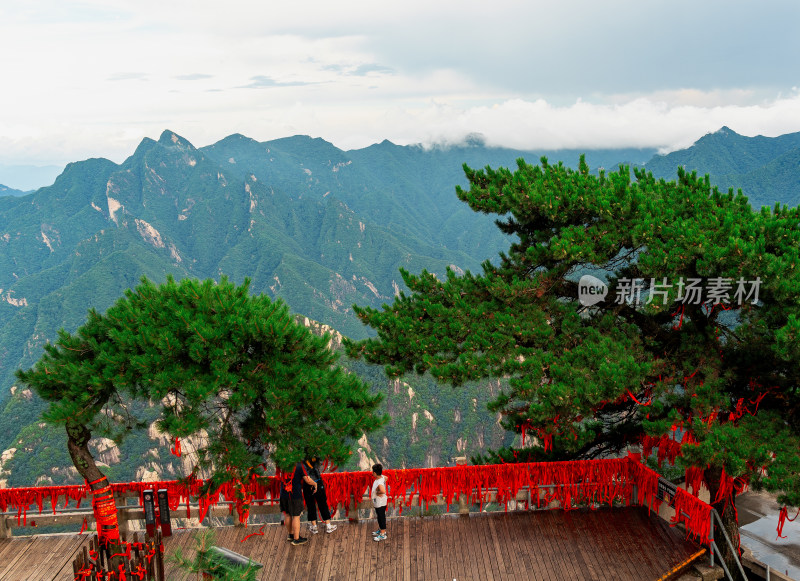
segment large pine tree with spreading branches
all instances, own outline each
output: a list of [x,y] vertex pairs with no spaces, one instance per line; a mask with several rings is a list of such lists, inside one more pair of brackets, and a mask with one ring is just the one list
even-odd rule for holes
[[[614,455],[649,438],[659,438],[660,451],[677,453],[695,482],[702,480],[731,532],[738,534],[731,505],[742,483],[779,492],[779,502],[800,506],[800,210],[781,208],[754,213],[744,195],[718,192],[707,179],[679,170],[677,181],[667,182],[627,167],[593,176],[583,158],[577,171],[544,160],[536,167],[519,160],[517,169],[465,169],[470,188],[457,188],[457,195],[475,211],[498,215],[497,226],[512,238],[510,249],[478,274],[401,274],[409,290],[381,309],[355,307],[360,320],[377,332],[377,337],[347,344],[349,355],[384,365],[389,376],[429,372],[441,382],[457,386],[466,381],[489,377],[506,378],[505,388],[489,407],[502,413],[505,428],[529,436],[528,445],[495,451],[490,457],[507,461],[572,459]],[[601,294],[583,294],[590,282]],[[529,445],[533,435],[540,445]]]
[[211,476],[212,487],[229,481],[244,483],[270,463],[284,470],[311,454],[341,464],[349,456],[353,440],[381,425],[386,419],[375,413],[382,397],[371,394],[367,384],[336,365],[337,356],[329,347],[329,336],[316,336],[292,316],[285,302],[249,294],[249,281],[238,287],[224,278],[220,282],[170,279],[158,286],[144,278],[137,288],[130,290],[102,315],[92,309],[86,323],[73,334],[61,331],[57,343],[46,345],[44,355],[30,370],[17,372],[18,377],[49,404],[43,415],[47,422],[66,426],[70,454],[79,473],[98,490],[108,484],[87,446],[94,432],[119,437],[138,424],[129,404],[137,400],[159,404],[163,413],[157,423],[160,430],[176,439],[199,435],[198,469]]

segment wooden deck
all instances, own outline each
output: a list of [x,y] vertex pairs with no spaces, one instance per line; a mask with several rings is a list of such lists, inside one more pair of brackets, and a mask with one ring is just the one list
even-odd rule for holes
[[[309,580],[442,581],[597,580],[656,580],[697,551],[698,547],[685,539],[682,533],[640,508],[622,509],[493,513],[388,519],[389,540],[379,543],[370,540],[375,521],[356,523],[340,522],[337,532],[312,536],[308,544],[295,547],[286,542],[286,529],[278,525],[265,525],[262,535],[240,542],[246,535],[258,531],[258,527],[241,528],[229,527],[216,529],[216,544],[247,556],[265,565],[258,578],[262,580]],[[72,580],[71,560],[84,542],[88,542],[88,535],[62,535],[0,540],[0,581]],[[164,543],[169,556],[179,546],[185,553],[192,554],[194,530],[179,530]],[[194,579],[174,569],[167,569],[168,580]]]

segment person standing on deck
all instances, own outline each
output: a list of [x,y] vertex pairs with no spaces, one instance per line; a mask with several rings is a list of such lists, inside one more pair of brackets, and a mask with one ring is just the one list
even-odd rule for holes
[[387,539],[386,513],[388,498],[386,484],[386,479],[382,474],[383,468],[381,464],[374,464],[372,470],[374,480],[371,491],[371,498],[376,512],[379,529],[373,532],[373,540],[379,542]]
[[317,505],[322,521],[326,524],[326,533],[332,533],[337,529],[337,525],[330,523],[331,516],[324,485],[319,469],[319,460],[314,457],[305,459],[303,466],[306,476],[312,480],[315,484],[316,488],[312,487],[305,479],[303,483],[303,493],[307,510],[307,517],[309,524],[309,530],[312,534],[316,534],[320,531],[317,525]]
[[299,536],[300,528],[300,517],[303,511],[303,483],[306,482],[313,485],[314,490],[316,490],[316,485],[313,480],[306,475],[300,462],[296,463],[294,472],[291,479],[284,481],[281,488],[280,503],[280,508],[285,513],[284,522],[289,532],[287,536],[287,541],[296,546],[307,543],[309,538]]

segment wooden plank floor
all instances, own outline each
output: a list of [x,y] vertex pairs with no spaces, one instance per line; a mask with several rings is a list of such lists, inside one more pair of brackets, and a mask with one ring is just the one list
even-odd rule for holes
[[[388,519],[389,540],[379,543],[373,542],[370,532],[375,529],[375,520],[356,524],[340,522],[337,532],[312,536],[308,544],[295,547],[285,541],[287,531],[279,525],[265,525],[263,534],[241,541],[247,535],[259,531],[258,527],[241,528],[227,527],[216,529],[216,544],[265,564],[258,577],[262,580],[409,581],[516,581],[520,579],[548,581],[563,580],[655,580],[694,553],[698,547],[684,538],[683,534],[638,507],[622,509],[493,513],[473,514],[466,518],[453,515],[419,518],[413,517]],[[44,581],[72,579],[71,561],[88,539],[88,535],[59,535],[0,540],[0,581]],[[192,556],[196,531],[180,530],[164,541],[168,555],[180,548],[185,555]],[[167,576],[170,581],[194,579],[168,564]]]

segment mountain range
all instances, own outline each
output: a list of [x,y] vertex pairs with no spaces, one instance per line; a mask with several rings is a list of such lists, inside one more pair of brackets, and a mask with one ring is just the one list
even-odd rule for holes
[[[0,451],[6,450],[0,468],[7,475],[11,465],[36,465],[24,455],[45,455],[48,430],[36,423],[43,406],[34,395],[14,384],[14,370],[32,365],[60,327],[72,331],[84,321],[89,307],[103,311],[144,275],[160,283],[166,276],[207,278],[228,275],[235,283],[251,277],[253,291],[285,299],[293,311],[357,339],[368,334],[352,314],[352,304],[381,306],[403,288],[398,268],[443,274],[448,267],[458,271],[478,269],[482,261],[494,259],[510,244],[489,217],[474,213],[454,195],[455,185],[466,185],[462,167],[511,166],[521,157],[534,164],[542,155],[575,167],[580,151],[524,151],[487,147],[477,139],[452,147],[399,146],[387,141],[360,150],[342,151],[324,140],[301,136],[261,142],[237,134],[200,149],[170,130],[157,140],[145,139],[121,165],[102,158],[70,163],[52,185],[22,196],[0,196],[0,426]],[[617,149],[586,151],[591,168],[613,168],[620,163],[642,166],[661,177],[674,178],[678,165],[708,173],[722,187],[742,187],[755,205],[779,203],[798,204],[800,133],[773,138],[747,138],[724,127],[685,150],[661,156],[651,149]],[[385,461],[412,464],[482,451],[490,439],[497,445],[504,437],[495,433],[479,437],[472,431],[460,432],[467,423],[494,425],[478,386],[459,392],[439,393],[433,384],[388,384],[381,372],[350,361],[352,368],[372,381],[375,389],[392,394],[386,404],[398,419],[389,427],[398,446],[381,444]],[[418,439],[413,456],[401,455],[410,448],[398,426],[430,416],[448,445],[441,447],[429,437]],[[130,477],[139,454],[134,455],[119,477]],[[389,441],[388,431],[373,437]],[[402,394],[409,401],[391,403]]]
[[26,194],[26,192],[19,190],[0,184],[0,196],[21,196]]

